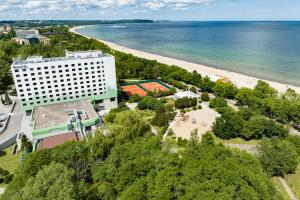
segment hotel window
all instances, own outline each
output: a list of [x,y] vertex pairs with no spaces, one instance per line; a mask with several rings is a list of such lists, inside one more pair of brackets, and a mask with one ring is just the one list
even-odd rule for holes
[[56,66],[51,66],[51,69],[54,69],[55,67]]
[[36,74],[32,73],[31,72],[31,76],[34,76]]
[[25,72],[27,70],[24,68],[21,70]]
[[19,73],[18,75],[17,73],[16,77],[20,77]]
[[37,70],[41,70],[41,67],[37,67]]
[[81,63],[78,63],[78,66],[81,66]]
[[19,72],[19,69],[15,69],[15,72]]
[[87,63],[84,63],[84,65],[87,65]]
[[48,69],[47,65],[46,67],[45,65],[44,69]]
[[112,102],[116,100],[115,98],[111,98],[110,101]]
[[61,68],[63,66],[59,65],[58,64],[58,68]]
[[65,65],[65,67],[68,67],[68,65]]
[[30,68],[30,71],[34,71],[34,69],[32,68]]
[[76,64],[72,64],[70,65],[74,67],[75,65]]

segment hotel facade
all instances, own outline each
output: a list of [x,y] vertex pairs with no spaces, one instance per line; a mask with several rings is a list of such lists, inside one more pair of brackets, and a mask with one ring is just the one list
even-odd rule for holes
[[11,69],[15,83],[18,96],[21,101],[22,108],[26,113],[30,113],[34,107],[39,106],[58,103],[67,102],[78,100],[90,100],[97,109],[102,110],[117,107],[117,88],[116,81],[115,60],[113,56],[99,51],[86,51],[72,52],[66,51],[65,57],[43,58],[39,56],[33,57],[29,57],[25,60],[17,60],[12,64]]

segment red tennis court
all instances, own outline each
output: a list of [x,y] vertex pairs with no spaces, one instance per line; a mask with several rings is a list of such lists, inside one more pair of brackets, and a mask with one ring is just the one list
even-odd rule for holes
[[138,86],[136,85],[127,85],[129,86],[124,86],[120,87],[122,88],[122,91],[126,92],[128,96],[130,96],[136,94],[142,97],[147,95],[147,93],[142,89]]
[[164,91],[162,92],[169,91],[167,90],[169,89],[164,86],[156,82],[150,82],[146,83],[140,84],[142,87],[149,91],[155,92]]

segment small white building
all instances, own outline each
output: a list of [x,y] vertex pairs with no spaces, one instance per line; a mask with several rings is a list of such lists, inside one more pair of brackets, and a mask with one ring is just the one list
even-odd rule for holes
[[184,92],[179,92],[175,94],[174,93],[174,97],[173,95],[174,99],[178,99],[186,97],[191,98],[200,98],[200,95],[194,93],[190,91],[182,91]]

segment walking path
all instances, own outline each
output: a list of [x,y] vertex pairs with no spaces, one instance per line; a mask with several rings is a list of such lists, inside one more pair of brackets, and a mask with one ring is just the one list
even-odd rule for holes
[[[17,135],[20,130],[22,122],[23,115],[21,111],[20,103],[17,99],[15,107],[11,114],[10,113],[11,117],[6,130],[0,135],[0,147],[8,141],[12,139],[13,137]],[[1,148],[0,150],[2,150]]]
[[294,194],[291,190],[287,183],[286,182],[283,178],[279,177],[279,179],[281,183],[285,189],[289,196],[291,200],[298,200]]

